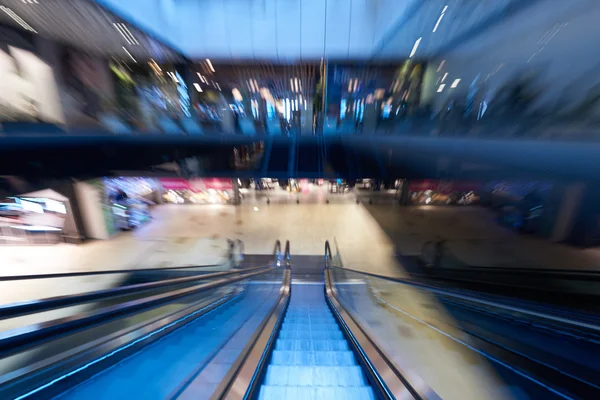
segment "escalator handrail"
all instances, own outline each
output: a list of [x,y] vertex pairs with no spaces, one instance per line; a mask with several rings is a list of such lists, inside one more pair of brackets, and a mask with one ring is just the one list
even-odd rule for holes
[[273,252],[273,255],[276,256],[279,254],[281,254],[281,244],[280,240],[276,240]]
[[288,240],[286,240],[286,242],[284,254],[284,258],[287,267],[290,267],[291,263],[290,248],[290,241]]
[[533,318],[537,318],[547,320],[552,322],[577,328],[582,328],[600,335],[600,326],[586,322],[576,320],[566,317],[528,309],[512,305],[504,304],[500,302],[481,298],[475,295],[471,295],[459,293],[429,285],[400,278],[386,276],[364,271],[360,271],[343,267],[335,267],[347,271],[398,283],[404,285],[414,287],[428,291],[435,294],[455,299],[461,301],[466,301],[484,306],[496,308],[511,312],[517,312]]
[[382,398],[388,400],[399,398],[405,398],[408,393],[416,400],[429,399],[439,399],[438,395],[430,388],[412,384],[410,379],[390,358],[363,329],[360,325],[341,303],[337,297],[337,291],[333,283],[333,270],[328,268],[325,272],[325,292],[327,301],[342,330],[346,333],[349,342],[355,350],[356,354],[371,377],[372,382]]
[[281,294],[279,299],[255,331],[249,341],[210,398],[210,400],[228,400],[255,399],[262,382],[261,378],[268,364],[268,357],[275,344],[277,334],[285,316],[289,302],[291,290],[291,275],[290,270],[286,269],[282,286]]
[[207,290],[223,286],[274,270],[277,266],[262,267],[260,271],[256,271],[201,284],[187,288],[179,289],[141,299],[134,300],[121,304],[114,305],[90,312],[83,312],[75,315],[11,330],[0,333],[0,357],[21,351],[25,348],[33,347],[53,339],[60,335],[64,335],[102,323],[120,316],[127,315],[137,311],[141,311],[156,307],[176,299]]
[[148,272],[160,271],[179,270],[216,267],[223,265],[224,264],[206,264],[208,265],[185,266],[173,267],[151,268],[139,269],[117,270],[93,271],[86,271],[62,273],[48,274],[23,275],[5,276],[0,276],[0,282],[5,281],[31,280],[42,279],[67,278],[73,277],[118,274]]
[[247,269],[227,271],[177,278],[168,279],[125,286],[83,293],[39,299],[15,303],[0,305],[0,320],[66,307],[94,301],[103,300],[114,297],[119,296],[136,293],[141,291],[185,283],[239,274],[258,270],[265,267],[261,266]]
[[325,243],[325,251],[324,255],[325,267],[327,269],[331,267],[332,262],[333,258],[331,249],[330,244],[328,240],[326,240]]

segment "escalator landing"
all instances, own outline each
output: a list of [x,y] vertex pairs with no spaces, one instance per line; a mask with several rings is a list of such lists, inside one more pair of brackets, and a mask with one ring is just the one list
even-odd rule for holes
[[294,256],[292,262],[291,275],[293,283],[324,283],[324,263],[323,256],[314,256],[302,255],[300,256]]

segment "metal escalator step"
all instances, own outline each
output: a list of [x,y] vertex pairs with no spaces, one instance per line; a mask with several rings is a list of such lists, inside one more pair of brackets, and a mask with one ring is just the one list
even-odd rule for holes
[[323,318],[287,318],[284,320],[284,324],[309,325],[307,324],[329,324],[337,326],[337,322],[332,317],[327,319]]
[[293,366],[270,365],[268,366],[264,384],[274,386],[306,386],[329,387],[348,387],[363,386],[367,383],[360,366]]
[[280,338],[276,341],[275,350],[294,351],[344,351],[349,350],[349,346],[346,340],[341,339],[337,340],[315,340],[309,341],[305,340],[285,339]]
[[357,365],[355,358],[352,351],[293,351],[275,350],[272,355],[271,364],[274,365],[288,365],[311,366],[348,366]]
[[322,400],[329,399],[336,400],[340,399],[347,400],[376,400],[377,398],[371,388],[367,386],[346,388],[338,387],[334,388],[330,387],[277,386],[269,386],[263,385],[260,390],[259,396],[259,400],[280,400],[284,399],[289,400]]
[[342,333],[339,329],[336,331],[315,331],[305,330],[293,331],[283,330],[279,332],[279,339],[316,340],[340,340],[345,338]]
[[301,330],[320,331],[341,331],[338,325],[334,323],[312,323],[308,324],[292,323],[284,322],[282,325],[281,330],[297,331]]

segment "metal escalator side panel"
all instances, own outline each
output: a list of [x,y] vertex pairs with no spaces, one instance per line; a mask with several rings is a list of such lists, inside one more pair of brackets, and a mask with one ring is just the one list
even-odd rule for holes
[[281,296],[279,300],[251,337],[247,345],[236,360],[228,373],[210,397],[211,400],[224,399],[230,400],[251,399],[255,397],[263,376],[266,371],[267,362],[274,347],[277,336],[288,306],[291,292],[291,273],[288,267],[284,272],[284,277],[280,291]]
[[333,284],[333,276],[330,269],[325,270],[325,289],[327,302],[337,320],[368,374],[373,386],[377,388],[382,398],[387,399],[404,399],[409,398],[420,399],[434,399],[439,397],[434,393],[423,393],[413,385],[400,370],[372,339],[365,332],[339,301],[336,295],[336,290]]

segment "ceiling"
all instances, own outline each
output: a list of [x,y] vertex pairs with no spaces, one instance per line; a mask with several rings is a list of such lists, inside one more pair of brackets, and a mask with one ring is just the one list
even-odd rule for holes
[[378,60],[402,60],[408,58],[417,40],[421,38],[413,57],[428,59],[455,49],[467,43],[477,42],[483,37],[502,38],[506,32],[488,34],[492,27],[500,26],[521,15],[528,15],[522,26],[526,26],[541,18],[529,11],[535,5],[544,4],[543,16],[559,14],[561,7],[554,7],[555,0],[302,0],[95,0],[100,4],[174,46],[191,59],[211,58],[220,61],[249,60],[279,62],[316,61],[324,57],[335,61]]
[[181,55],[169,46],[154,38],[118,17],[97,4],[92,0],[2,0],[0,7],[0,23],[30,32],[32,34],[50,38],[62,43],[69,44],[93,54],[109,56],[115,56],[128,61],[154,59],[160,62],[174,62],[182,60]]

